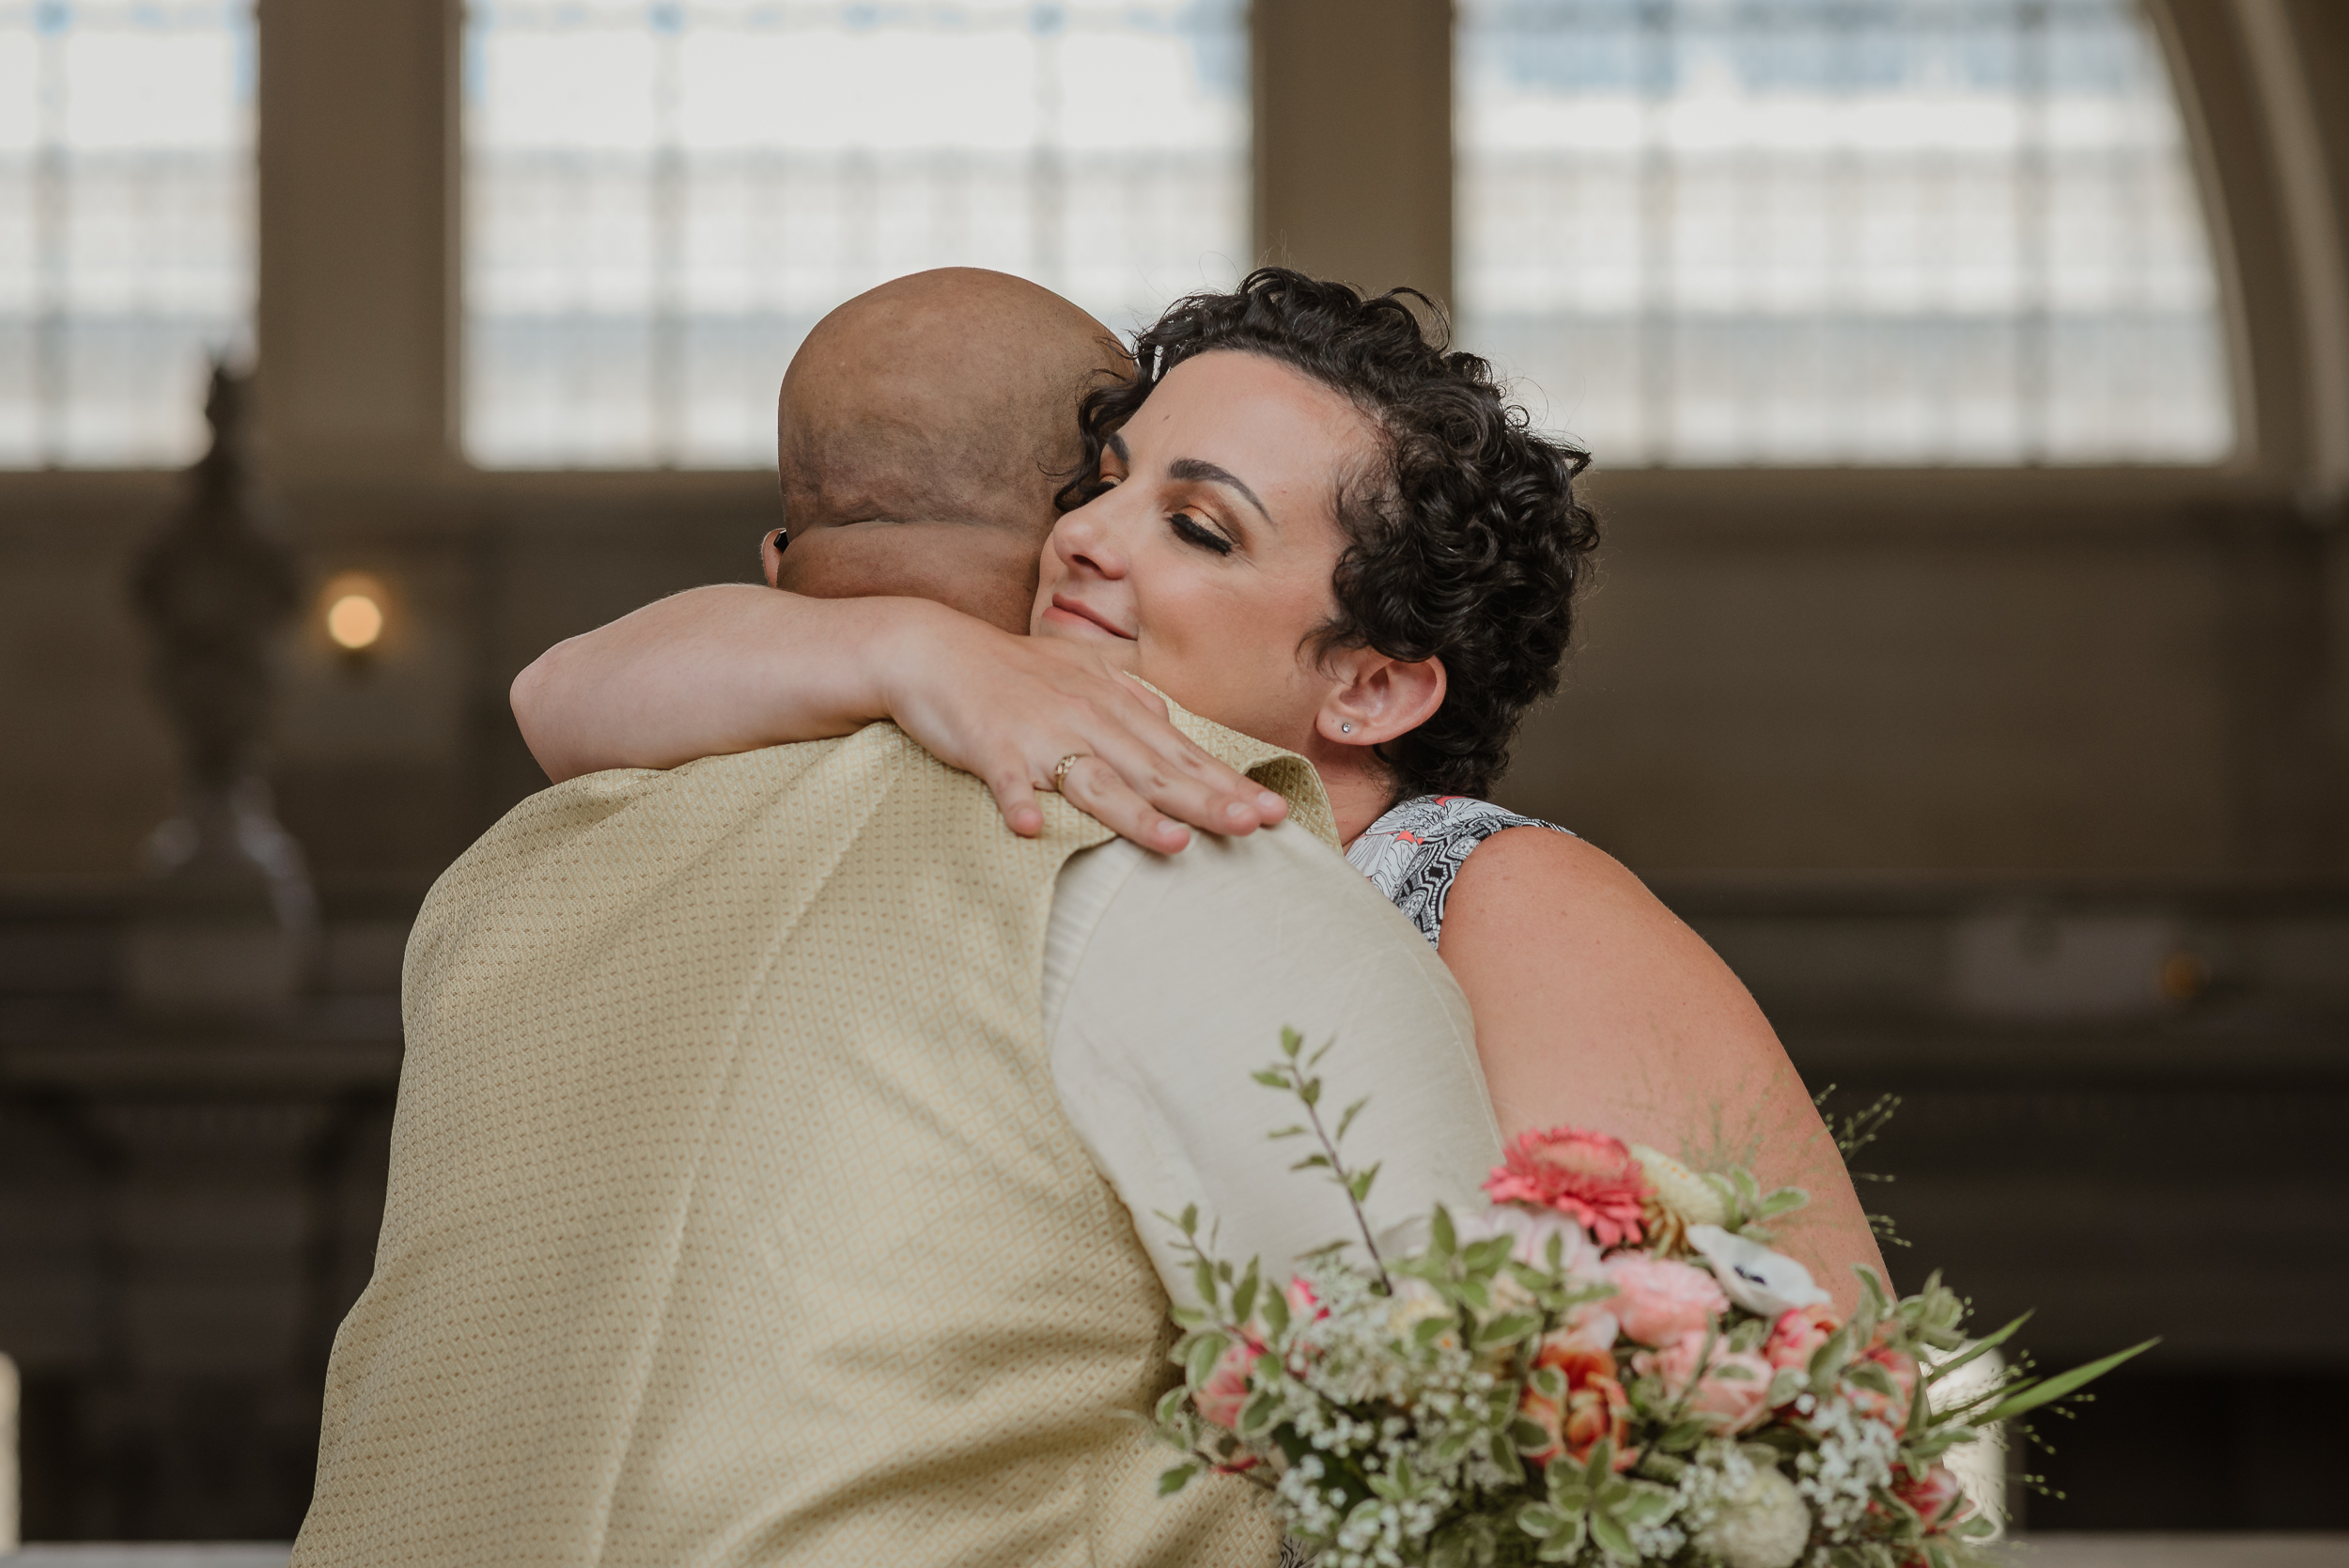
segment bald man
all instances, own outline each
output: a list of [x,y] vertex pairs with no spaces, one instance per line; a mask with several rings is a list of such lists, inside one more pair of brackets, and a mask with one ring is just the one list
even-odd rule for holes
[[1070,302],[1024,280],[977,269],[953,268],[918,273],[885,284],[841,305],[813,329],[786,370],[778,401],[778,462],[789,546],[768,578],[788,591],[832,598],[885,594],[932,598],[1018,634],[1027,631],[1041,547],[1057,515],[1051,499],[1082,459],[1075,410],[1083,392],[1131,371],[1114,334]]
[[[1382,1230],[1470,1197],[1500,1151],[1464,1001],[1417,930],[1337,855],[1328,800],[1304,759],[1174,710],[1180,731],[1233,776],[1286,798],[1284,825],[1154,856],[1049,796],[1030,838],[1003,832],[988,788],[881,723],[834,738],[570,779],[518,806],[442,877],[417,917],[402,982],[406,1044],[384,1221],[371,1281],[335,1337],[315,1491],[295,1564],[891,1565],[894,1568],[1272,1568],[1279,1536],[1259,1491],[1236,1475],[1206,1477],[1165,1500],[1140,1421],[1174,1379],[1167,1310],[1186,1273],[1165,1215],[1194,1202],[1219,1223],[1221,1250],[1272,1273],[1344,1233],[1344,1204],[1286,1171],[1281,1101],[1246,1084],[1289,1024],[1345,1043],[1329,1069],[1372,1101],[1354,1136],[1384,1162],[1367,1211]],[[1090,318],[1019,280],[966,272],[906,280],[853,302],[810,334],[782,399],[783,473],[794,537],[770,570],[814,592],[918,592],[1002,619],[1007,560],[1030,582],[1081,390],[1114,364]]]

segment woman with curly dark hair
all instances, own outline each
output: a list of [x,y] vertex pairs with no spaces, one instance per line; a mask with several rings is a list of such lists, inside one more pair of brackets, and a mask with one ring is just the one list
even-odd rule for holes
[[[1232,291],[1182,300],[1134,340],[1134,374],[1097,385],[1080,404],[1081,452],[1057,491],[1024,638],[914,598],[817,600],[746,588],[695,590],[554,649],[515,683],[516,711],[534,751],[555,779],[611,766],[667,766],[707,753],[832,735],[889,718],[941,759],[987,780],[1015,832],[1039,830],[1038,790],[1054,790],[1147,848],[1176,850],[1189,837],[1169,815],[1219,832],[1247,832],[1285,809],[1184,741],[1141,679],[1194,713],[1304,756],[1322,776],[1340,844],[1435,945],[1470,1001],[1488,1088],[1504,1136],[1572,1120],[1671,1149],[1692,1141],[1690,1106],[1707,1107],[1731,1145],[1704,1155],[1748,1159],[1761,1141],[1799,1156],[1763,1160],[1767,1177],[1808,1186],[1817,1203],[1797,1249],[1846,1286],[1848,1262],[1880,1263],[1842,1164],[1766,1021],[1724,965],[1619,864],[1578,837],[1484,801],[1529,706],[1554,690],[1598,529],[1574,489],[1588,455],[1532,430],[1480,358],[1454,351],[1412,312],[1408,290],[1366,299],[1345,286],[1265,268]],[[811,544],[795,504],[790,555],[780,532],[766,546],[769,583],[810,590],[790,566]],[[793,491],[793,380],[786,380],[785,486]]]

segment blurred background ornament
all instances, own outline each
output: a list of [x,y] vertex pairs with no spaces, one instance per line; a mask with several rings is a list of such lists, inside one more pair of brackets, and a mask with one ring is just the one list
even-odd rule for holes
[[211,446],[192,469],[186,504],[143,551],[133,569],[131,592],[148,641],[150,687],[176,732],[181,754],[179,813],[151,834],[146,849],[148,879],[127,938],[127,987],[132,1007],[146,1015],[180,1019],[249,1020],[283,1015],[302,988],[317,942],[317,907],[299,846],[277,821],[260,765],[275,693],[277,644],[298,607],[296,556],[257,496],[253,463],[251,380],[215,362],[206,405]]

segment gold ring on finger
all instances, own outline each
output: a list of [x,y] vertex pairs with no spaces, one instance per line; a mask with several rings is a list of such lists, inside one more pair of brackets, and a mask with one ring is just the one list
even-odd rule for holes
[[1089,754],[1080,753],[1064,755],[1056,765],[1052,776],[1054,793],[1065,793],[1066,777],[1072,766]]

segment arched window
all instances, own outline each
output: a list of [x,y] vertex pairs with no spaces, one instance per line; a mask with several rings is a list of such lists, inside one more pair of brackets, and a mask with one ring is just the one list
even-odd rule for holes
[[2211,252],[2170,82],[2148,23],[2129,0],[1461,0],[1457,82],[1459,286],[1465,339],[1528,380],[1537,412],[1590,442],[1603,464],[2211,462],[2234,448],[2226,357]]
[[171,466],[190,460],[204,444],[203,399],[207,357],[248,349],[254,279],[254,39],[250,5],[214,0],[21,0],[0,4],[0,466]]
[[1234,268],[1247,250],[1245,16],[1239,0],[862,3],[801,0],[474,0],[466,59],[466,448],[483,464],[762,466],[772,462],[772,404],[779,372],[810,324],[847,297],[887,278],[934,265],[969,264],[1018,272],[1071,296],[1116,327]]

